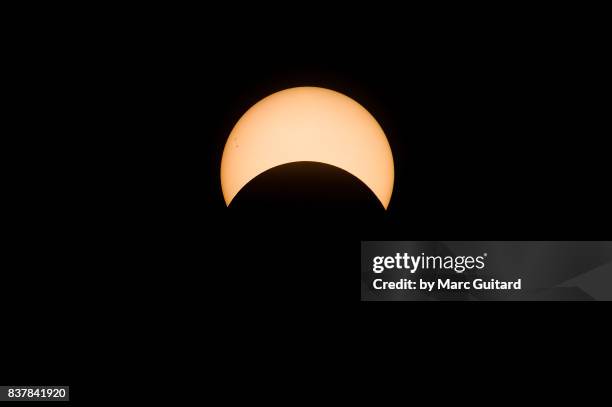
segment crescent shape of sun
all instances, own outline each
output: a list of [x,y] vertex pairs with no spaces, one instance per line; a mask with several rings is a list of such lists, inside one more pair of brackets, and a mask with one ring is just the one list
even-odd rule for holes
[[394,164],[390,145],[381,127],[372,115],[356,101],[338,92],[318,87],[296,87],[277,92],[263,99],[250,108],[237,122],[226,142],[221,162],[221,183],[223,195],[227,205],[249,181],[270,168],[293,162],[306,161],[320,162],[338,167],[352,174],[368,186],[386,209],[391,199],[394,180]]

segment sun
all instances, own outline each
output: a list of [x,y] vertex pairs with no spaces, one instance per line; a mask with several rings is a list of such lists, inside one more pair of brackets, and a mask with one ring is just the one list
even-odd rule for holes
[[263,99],[250,108],[237,122],[227,140],[221,162],[221,183],[224,199],[228,206],[240,190],[253,178],[271,168],[284,164],[302,161],[320,162],[338,167],[352,174],[368,186],[386,209],[391,199],[394,181],[394,164],[391,149],[385,134],[378,122],[366,109],[354,100],[336,91],[317,87],[296,87],[277,92]]

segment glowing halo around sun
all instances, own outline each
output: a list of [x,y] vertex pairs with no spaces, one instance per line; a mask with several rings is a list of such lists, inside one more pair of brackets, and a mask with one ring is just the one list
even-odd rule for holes
[[237,122],[226,142],[221,162],[221,185],[225,201],[228,206],[241,189],[251,180],[268,169],[284,164],[302,161],[320,162],[338,167],[357,177],[370,188],[386,209],[390,202],[394,181],[394,166],[391,148],[381,127],[372,115],[356,101],[340,93],[327,89],[315,87],[296,87],[277,92],[263,99],[250,108]]

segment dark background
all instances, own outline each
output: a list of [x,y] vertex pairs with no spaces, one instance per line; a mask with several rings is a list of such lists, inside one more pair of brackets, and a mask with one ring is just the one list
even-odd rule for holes
[[[609,240],[608,177],[602,74],[606,71],[597,24],[577,34],[572,25],[552,28],[538,20],[502,24],[498,17],[472,22],[454,18],[449,10],[379,14],[365,7],[355,16],[342,9],[339,14],[292,12],[279,19],[275,14],[227,13],[155,10],[121,11],[100,22],[89,12],[66,23],[30,9],[12,35],[15,95],[12,106],[18,120],[7,154],[17,164],[9,167],[11,233],[1,300],[7,328],[3,368],[12,383],[70,384],[73,400],[98,399],[96,382],[178,381],[200,385],[216,355],[225,361],[214,367],[218,378],[235,379],[237,371],[256,377],[263,364],[281,373],[297,366],[316,366],[325,378],[341,367],[359,371],[382,362],[377,351],[401,351],[408,337],[445,350],[441,339],[480,332],[520,344],[531,338],[533,349],[548,349],[542,332],[580,332],[597,339],[600,311],[586,305],[501,305],[361,304],[358,297],[360,240]],[[371,198],[345,174],[327,173],[339,191],[352,189],[355,200],[342,211],[327,206],[330,196],[315,189],[307,206],[298,201],[273,209],[225,208],[218,175],[224,143],[234,124],[249,107],[268,94],[293,86],[320,86],[336,90],[358,101],[379,121],[389,140],[395,160],[395,189],[387,212],[367,204]],[[245,198],[265,203],[279,178],[259,179],[261,186]],[[479,341],[483,353],[496,350],[497,340]],[[503,346],[511,354],[519,350]]]

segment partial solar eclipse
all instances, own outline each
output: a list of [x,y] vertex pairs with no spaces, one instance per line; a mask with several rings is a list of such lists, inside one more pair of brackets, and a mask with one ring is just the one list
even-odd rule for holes
[[221,185],[225,201],[228,206],[241,189],[251,180],[268,169],[284,164],[303,161],[319,162],[335,166],[349,172],[367,185],[386,209],[391,199],[394,180],[394,166],[391,148],[381,127],[372,115],[356,101],[340,93],[327,89],[315,87],[297,87],[275,93],[263,99],[250,108],[235,125],[225,145],[221,163]]

